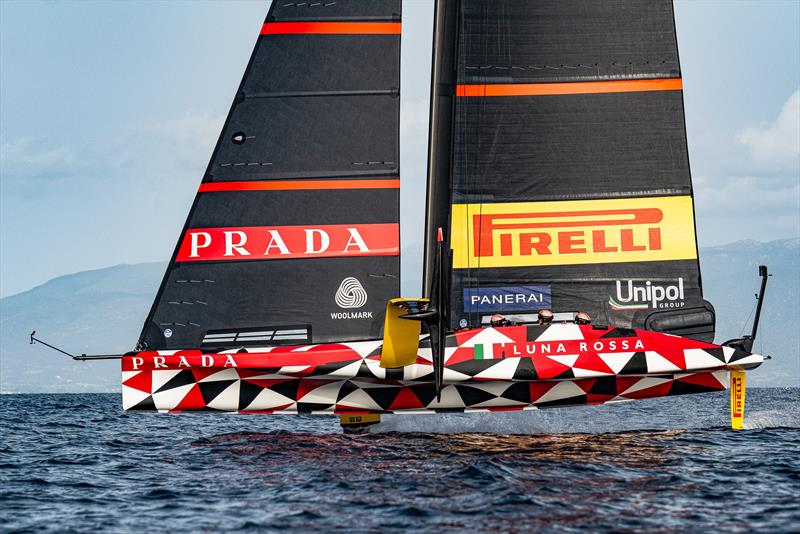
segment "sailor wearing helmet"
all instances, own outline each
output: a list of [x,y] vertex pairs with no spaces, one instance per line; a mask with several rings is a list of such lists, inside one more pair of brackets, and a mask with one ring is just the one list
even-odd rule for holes
[[554,315],[552,311],[548,309],[543,309],[538,312],[537,316],[539,325],[549,325],[553,320]]

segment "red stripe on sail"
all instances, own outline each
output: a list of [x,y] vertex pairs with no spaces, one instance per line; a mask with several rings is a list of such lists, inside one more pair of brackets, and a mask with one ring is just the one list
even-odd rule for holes
[[661,91],[682,90],[682,80],[678,78],[661,79],[622,80],[587,82],[540,83],[514,84],[459,84],[456,88],[456,97],[481,97],[526,96],[585,94]]
[[382,223],[378,224],[353,224],[253,227],[191,228],[186,232],[176,258],[177,262],[264,260],[328,257],[377,256],[399,256],[399,223]]
[[262,24],[261,35],[313,34],[369,34],[373,35],[388,34],[401,34],[401,22],[270,22]]
[[200,185],[198,192],[202,193],[211,192],[238,191],[292,190],[326,190],[349,189],[400,189],[400,179],[376,179],[374,180],[306,180],[284,181],[239,181],[204,183]]

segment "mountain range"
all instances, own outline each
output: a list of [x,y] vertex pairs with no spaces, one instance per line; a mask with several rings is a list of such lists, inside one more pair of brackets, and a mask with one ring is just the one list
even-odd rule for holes
[[[123,353],[132,349],[164,272],[164,263],[144,263],[133,265],[121,265],[62,276],[24,292],[0,299],[0,392],[107,392],[120,391],[119,361],[76,362],[41,345],[28,344],[29,334],[34,330],[48,343],[81,353]],[[773,358],[749,375],[749,384],[756,386],[799,386],[800,380],[800,237],[763,243],[750,240],[701,249],[701,264],[705,297],[714,304],[717,312],[717,343],[749,332],[759,282],[757,266],[767,264],[772,275],[767,288],[765,304],[755,350]]]

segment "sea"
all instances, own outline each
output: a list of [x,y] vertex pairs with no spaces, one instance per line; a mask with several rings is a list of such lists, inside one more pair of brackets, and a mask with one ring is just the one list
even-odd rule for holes
[[285,416],[190,413],[179,414],[123,413],[118,394],[2,395],[0,403],[0,532],[284,531],[373,532],[404,530],[419,532],[723,531],[728,532],[800,532],[800,388],[747,390],[746,430],[729,430],[727,391],[596,406],[509,413],[388,416],[367,435],[344,435],[332,416]]

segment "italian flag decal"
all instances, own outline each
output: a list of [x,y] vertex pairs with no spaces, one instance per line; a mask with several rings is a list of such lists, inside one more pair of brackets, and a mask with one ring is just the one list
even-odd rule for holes
[[490,359],[494,359],[494,350],[496,345],[500,345],[513,343],[513,340],[493,328],[486,328],[479,331],[477,334],[461,345],[463,347],[472,347],[474,351],[474,359],[479,360]]

